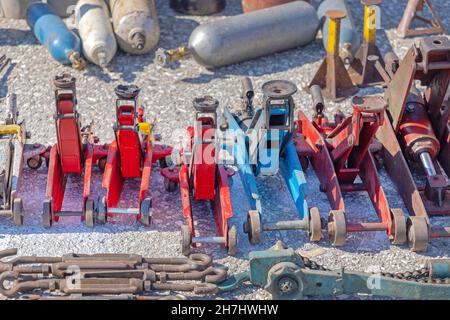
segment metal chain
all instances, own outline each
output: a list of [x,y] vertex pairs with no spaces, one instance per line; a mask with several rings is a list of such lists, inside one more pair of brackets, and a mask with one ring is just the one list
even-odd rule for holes
[[[406,281],[411,281],[423,283],[446,284],[450,284],[450,278],[445,278],[441,279],[437,278],[436,279],[430,278],[430,274],[428,268],[423,268],[413,271],[409,271],[394,273],[383,272],[379,273],[374,272],[371,274],[378,274],[384,277],[392,278],[401,280]],[[333,271],[330,269],[328,269],[314,261],[313,261],[306,257],[301,256],[306,268],[313,270],[326,271]]]
[[306,268],[313,270],[326,271],[333,271],[330,269],[328,269],[314,261],[313,261],[306,257],[301,256],[301,258],[302,258]]

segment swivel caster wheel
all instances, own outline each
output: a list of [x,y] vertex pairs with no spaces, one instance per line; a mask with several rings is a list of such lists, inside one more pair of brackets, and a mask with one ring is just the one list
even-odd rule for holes
[[189,256],[191,252],[192,235],[191,234],[190,229],[188,225],[183,225],[181,228],[181,244],[182,254],[185,256]]
[[422,252],[427,250],[429,241],[429,227],[427,221],[425,217],[414,216],[410,216],[407,221],[407,234],[409,246],[411,251],[418,252]]
[[89,199],[86,202],[84,214],[84,219],[87,227],[92,228],[94,227],[94,222],[95,218],[94,213],[94,201]]
[[321,225],[322,225],[319,211],[317,207],[312,207],[314,208],[309,209],[308,226],[308,234],[311,242],[312,241],[320,241],[322,237],[321,230]]
[[229,256],[233,256],[236,254],[237,248],[237,230],[235,225],[234,225],[229,228],[227,236],[227,241],[228,247],[227,245],[228,254]]
[[261,220],[260,215],[258,211],[250,210],[247,215],[247,220],[245,224],[244,222],[244,232],[247,233],[250,243],[253,245],[259,244],[261,240],[261,230],[262,232],[261,224]]
[[17,226],[22,226],[23,224],[23,211],[24,211],[23,207],[23,203],[22,199],[19,198],[15,198],[13,202],[13,211],[12,209],[14,224]]
[[328,219],[328,232],[330,240],[333,246],[340,246],[344,245],[347,236],[346,223],[345,214],[341,211],[334,210],[330,212]]
[[149,227],[151,224],[152,217],[151,216],[151,212],[152,200],[149,198],[145,198],[141,205],[140,214],[140,222],[145,226]]
[[392,226],[392,230],[393,234],[391,236],[391,243],[395,245],[401,245],[406,244],[407,240],[406,219],[404,215],[403,210],[399,209],[391,209],[391,217],[393,225]]
[[53,221],[52,206],[52,202],[50,199],[46,199],[43,204],[43,224],[44,228],[51,228]]

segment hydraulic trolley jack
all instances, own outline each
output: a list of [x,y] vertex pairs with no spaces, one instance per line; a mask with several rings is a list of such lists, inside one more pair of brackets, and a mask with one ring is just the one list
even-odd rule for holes
[[[377,138],[382,144],[381,157],[388,173],[396,185],[397,189],[410,213],[407,225],[408,238],[411,249],[415,251],[426,251],[430,238],[450,237],[450,226],[431,227],[430,216],[450,216],[450,181],[448,177],[450,169],[450,41],[445,37],[437,36],[422,39],[419,46],[413,46],[399,64],[398,59],[392,59],[393,63],[387,66],[386,75],[391,78],[386,94],[386,98],[389,104],[388,113],[391,123],[385,123],[377,133]],[[418,188],[410,170],[416,166],[422,166],[422,186]],[[417,79],[424,88],[424,95],[421,94],[414,84]]]
[[[262,231],[295,230],[307,230],[311,241],[319,241],[321,237],[321,219],[317,208],[308,208],[305,196],[307,184],[293,142],[293,136],[295,131],[293,94],[297,91],[296,85],[288,81],[269,81],[263,85],[264,99],[263,108],[254,109],[252,100],[254,93],[250,79],[244,78],[243,85],[244,111],[239,115],[234,115],[225,107],[224,114],[228,127],[233,134],[233,152],[251,209],[247,215],[247,221],[244,225],[244,231],[248,236],[251,244],[259,244]],[[256,177],[263,176],[272,176],[280,172],[284,179],[294,202],[300,219],[294,220],[273,222],[261,221],[264,217],[260,194],[256,182]]]
[[6,119],[3,124],[0,124],[0,201],[0,216],[12,216],[15,225],[19,226],[23,225],[23,215],[24,209],[22,199],[18,197],[17,190],[21,181],[24,158],[37,156],[38,157],[47,150],[43,145],[26,145],[26,139],[30,136],[25,130],[25,124],[18,122],[17,100],[15,94],[8,94],[7,99]]
[[[402,244],[406,242],[406,220],[401,209],[391,209],[389,205],[379,179],[377,169],[372,155],[369,150],[376,132],[385,120],[384,114],[386,106],[385,100],[381,97],[354,97],[352,101],[353,107],[353,116],[346,117],[339,113],[335,116],[335,123],[330,123],[324,114],[324,104],[319,87],[312,87],[311,92],[313,96],[315,111],[314,121],[310,121],[303,113],[299,111],[298,126],[299,134],[296,138],[296,145],[298,152],[304,163],[305,158],[309,159],[320,182],[320,190],[326,194],[331,205],[331,209],[328,220],[328,231],[332,244],[337,246],[344,245],[348,232],[381,231],[386,231],[393,244]],[[380,221],[374,222],[351,223],[347,221],[343,192],[362,192],[367,192]],[[361,179],[360,183],[356,182],[357,177]]]
[[[56,108],[55,121],[57,137],[57,143],[51,148],[48,169],[48,173],[46,193],[46,199],[43,205],[43,225],[47,228],[51,228],[53,222],[58,222],[60,217],[71,216],[80,216],[84,220],[88,227],[93,227],[95,218],[95,207],[94,200],[89,199],[91,188],[91,176],[93,165],[96,164],[103,168],[108,149],[105,146],[97,145],[98,138],[93,135],[91,126],[81,127],[80,116],[76,108],[77,103],[76,92],[76,79],[67,74],[55,77],[54,82],[55,88]],[[67,179],[69,175],[83,175],[83,198],[82,209],[79,211],[62,211],[62,207],[64,198]],[[39,163],[39,161],[33,161],[33,163]]]
[[[105,223],[108,217],[118,214],[129,214],[136,215],[138,221],[147,226],[151,225],[151,214],[152,200],[149,194],[150,177],[153,163],[171,154],[171,148],[160,145],[154,145],[152,125],[144,120],[144,109],[139,103],[139,97],[140,89],[136,86],[119,85],[115,90],[117,96],[116,103],[116,123],[114,127],[115,139],[109,147],[102,185],[106,195],[99,199],[97,218],[100,223]],[[118,207],[125,179],[141,179],[137,208],[122,208]]]
[[450,300],[450,259],[431,259],[427,261],[425,267],[418,270],[395,273],[388,273],[384,272],[372,273],[357,272],[343,269],[330,270],[307,258],[299,255],[294,249],[285,247],[283,243],[277,242],[275,246],[265,251],[255,251],[249,253],[249,270],[232,275],[227,279],[218,285],[220,291],[230,291],[239,287],[247,281],[256,286],[263,288],[272,295],[272,300],[300,300],[310,296],[332,297],[344,294],[362,294],[398,298],[424,300]]
[[[188,141],[187,145],[183,146],[181,154],[182,164],[179,169],[170,167],[164,168],[161,173],[165,178],[167,189],[171,190],[171,183],[179,181],[182,201],[184,219],[186,223],[182,227],[182,253],[188,256],[192,245],[203,243],[213,243],[220,244],[226,247],[229,255],[235,255],[237,246],[237,240],[236,227],[228,224],[233,215],[232,204],[230,194],[229,176],[233,174],[225,166],[220,164],[218,159],[220,147],[218,143],[219,133],[217,123],[217,109],[219,105],[218,101],[209,96],[194,99],[193,105],[196,111],[195,126],[187,128]],[[197,237],[192,212],[192,200],[199,201],[210,201],[214,217],[217,232],[217,236],[205,237]]]

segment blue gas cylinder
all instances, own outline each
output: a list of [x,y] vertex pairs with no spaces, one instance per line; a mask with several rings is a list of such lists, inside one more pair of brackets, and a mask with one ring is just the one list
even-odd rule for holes
[[66,25],[53,9],[45,3],[38,2],[30,5],[27,10],[27,22],[39,42],[47,48],[54,59],[63,64],[67,65],[71,65],[76,69],[83,69],[85,65],[84,61],[81,57],[81,42],[79,38],[74,32],[70,31]]

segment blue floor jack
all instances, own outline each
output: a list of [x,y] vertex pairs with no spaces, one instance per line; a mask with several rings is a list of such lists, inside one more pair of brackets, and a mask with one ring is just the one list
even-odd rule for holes
[[[293,142],[293,136],[295,127],[294,118],[294,102],[292,96],[297,92],[297,88],[292,82],[279,80],[266,82],[263,86],[264,99],[263,108],[254,108],[253,104],[254,90],[250,79],[245,77],[242,81],[243,93],[243,110],[238,114],[232,114],[225,106],[224,110],[225,126],[233,136],[233,146],[225,145],[233,153],[234,161],[238,168],[245,191],[251,208],[247,215],[247,220],[244,224],[244,232],[247,233],[251,244],[259,244],[262,231],[297,230],[306,230],[311,241],[319,241],[321,237],[321,218],[317,208],[308,208],[305,197],[307,184]],[[256,184],[257,177],[276,175],[279,171],[284,179],[294,202],[300,219],[295,220],[271,222],[267,221],[262,222],[263,210],[261,203],[261,197]]]

